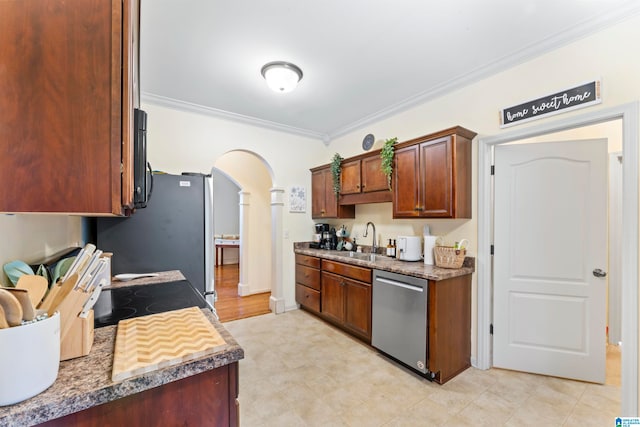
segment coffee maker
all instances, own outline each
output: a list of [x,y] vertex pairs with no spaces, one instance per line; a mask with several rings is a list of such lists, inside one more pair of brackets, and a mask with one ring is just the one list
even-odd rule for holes
[[330,225],[325,223],[316,223],[315,226],[314,244],[311,247],[323,249],[328,249],[330,244]]

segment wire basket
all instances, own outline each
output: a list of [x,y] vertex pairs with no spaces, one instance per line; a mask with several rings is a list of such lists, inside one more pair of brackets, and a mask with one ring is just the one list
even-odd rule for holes
[[434,251],[435,263],[437,267],[448,268],[456,269],[462,267],[466,254],[466,249],[458,249],[454,247],[444,246],[435,246]]

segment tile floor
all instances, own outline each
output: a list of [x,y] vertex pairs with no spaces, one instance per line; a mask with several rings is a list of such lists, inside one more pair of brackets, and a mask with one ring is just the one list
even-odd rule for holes
[[279,426],[545,426],[613,426],[620,407],[619,377],[606,381],[611,385],[598,385],[497,369],[485,371],[470,368],[443,386],[429,382],[386,359],[371,348],[302,310],[277,315],[270,314],[223,323],[245,350],[245,358],[240,363],[240,421],[242,427]]

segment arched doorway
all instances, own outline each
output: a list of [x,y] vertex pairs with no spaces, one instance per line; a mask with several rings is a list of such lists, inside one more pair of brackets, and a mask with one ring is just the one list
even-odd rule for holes
[[[277,229],[281,228],[283,203],[279,203],[277,195],[279,190],[273,188],[273,172],[269,164],[259,155],[253,152],[244,150],[234,150],[226,153],[215,161],[213,169],[219,170],[240,187],[239,196],[239,252],[240,268],[238,286],[238,296],[244,296],[272,292],[269,304],[271,310],[278,312],[275,302],[280,299],[276,296],[282,294],[281,289],[281,270],[277,268],[278,260],[281,256],[275,238]],[[212,202],[216,203],[216,197],[214,193]]]

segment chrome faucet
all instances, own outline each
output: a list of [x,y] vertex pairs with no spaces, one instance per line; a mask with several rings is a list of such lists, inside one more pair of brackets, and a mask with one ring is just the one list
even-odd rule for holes
[[377,237],[375,225],[371,222],[367,222],[366,226],[365,227],[365,231],[363,235],[363,237],[367,237],[368,235],[368,229],[370,224],[372,228],[373,229],[372,244],[372,253],[377,253],[378,245],[377,247],[376,235]]

